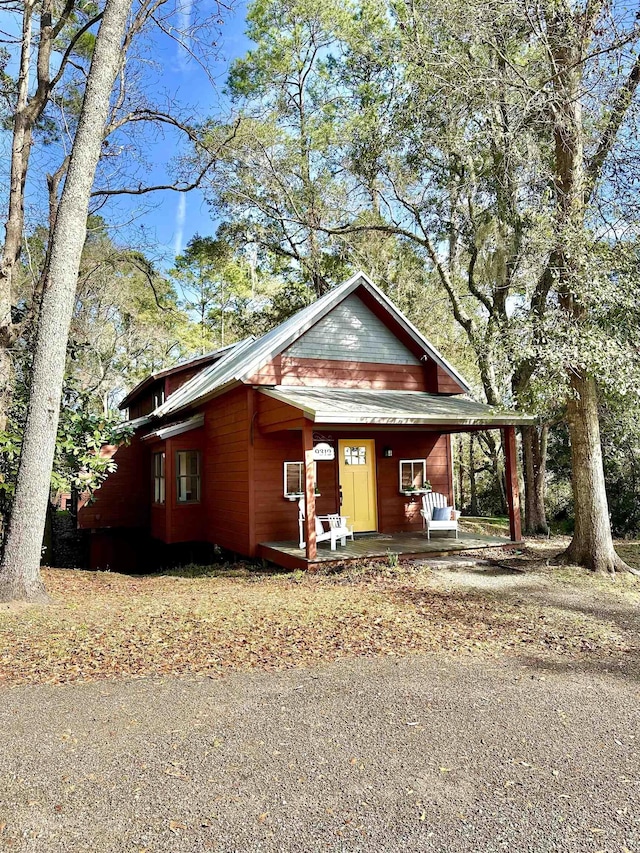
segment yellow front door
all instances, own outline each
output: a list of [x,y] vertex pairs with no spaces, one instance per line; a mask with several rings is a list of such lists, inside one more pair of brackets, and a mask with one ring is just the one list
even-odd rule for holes
[[377,531],[376,491],[375,440],[359,440],[339,441],[339,476],[342,499],[341,514],[348,517],[348,524],[356,531]]

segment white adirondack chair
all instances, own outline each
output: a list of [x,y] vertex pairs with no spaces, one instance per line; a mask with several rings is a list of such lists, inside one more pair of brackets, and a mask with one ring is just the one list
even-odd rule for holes
[[427,538],[430,539],[431,535],[431,531],[455,531],[455,537],[458,538],[458,519],[461,513],[455,510],[453,512],[454,518],[443,520],[433,520],[432,517],[434,507],[446,507],[448,503],[447,497],[442,494],[434,492],[430,492],[422,496],[422,508],[420,512],[423,519],[423,525],[427,533]]
[[[316,534],[316,542],[330,541],[331,550],[336,550],[337,541],[339,540],[343,546],[346,546],[346,540],[349,536],[353,541],[353,528],[347,525],[347,518],[338,514],[332,514],[324,516],[316,516],[315,520]],[[305,512],[304,499],[301,499],[298,504],[299,508],[299,546],[302,550],[306,547],[304,531],[305,521]],[[326,522],[327,528],[324,527]]]

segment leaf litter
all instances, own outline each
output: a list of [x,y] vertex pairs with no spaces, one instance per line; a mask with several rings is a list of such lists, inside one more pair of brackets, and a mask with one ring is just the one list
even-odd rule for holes
[[216,677],[235,671],[272,670],[312,666],[346,657],[407,654],[435,651],[458,655],[524,654],[550,658],[607,656],[621,658],[636,650],[630,634],[589,612],[549,605],[523,591],[508,596],[446,583],[425,564],[364,564],[333,574],[267,573],[236,569],[230,573],[141,576],[45,568],[43,577],[54,604],[44,607],[0,607],[0,683],[11,686],[42,683],[58,684],[103,679],[194,674]]

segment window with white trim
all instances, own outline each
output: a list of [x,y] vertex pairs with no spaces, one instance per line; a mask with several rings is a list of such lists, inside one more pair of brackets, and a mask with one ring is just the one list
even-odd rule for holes
[[[284,462],[284,497],[302,496],[305,491],[305,469],[304,462],[299,461],[293,462]],[[317,473],[316,464],[314,461],[314,483],[317,492]]]
[[201,475],[200,471],[201,463],[200,452],[195,450],[176,451],[176,469],[177,503],[196,503],[200,501],[201,487]]
[[304,494],[305,486],[305,481],[304,462],[284,462],[284,493],[285,497],[300,495]]
[[426,488],[426,461],[423,459],[413,459],[411,460],[400,460],[399,465],[399,479],[400,491],[414,491]]
[[165,451],[153,453],[152,460],[153,486],[153,502],[156,504],[164,504],[166,491],[165,478]]

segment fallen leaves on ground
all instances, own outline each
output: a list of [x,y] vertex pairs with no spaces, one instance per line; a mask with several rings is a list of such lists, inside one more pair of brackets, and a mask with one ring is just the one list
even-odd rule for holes
[[[559,659],[625,657],[637,652],[637,635],[586,607],[567,606],[530,594],[532,575],[523,578],[521,588],[511,586],[506,591],[470,588],[453,582],[454,573],[431,572],[427,566],[406,564],[396,567],[366,564],[331,576],[238,571],[227,577],[134,576],[67,570],[44,570],[45,583],[55,603],[46,607],[0,608],[0,682],[8,685],[75,682],[106,678],[180,674],[217,675],[256,668],[270,670],[312,665],[352,656],[395,655],[432,651],[466,655],[522,654]],[[543,583],[566,590],[567,580],[550,581],[547,575]]]

